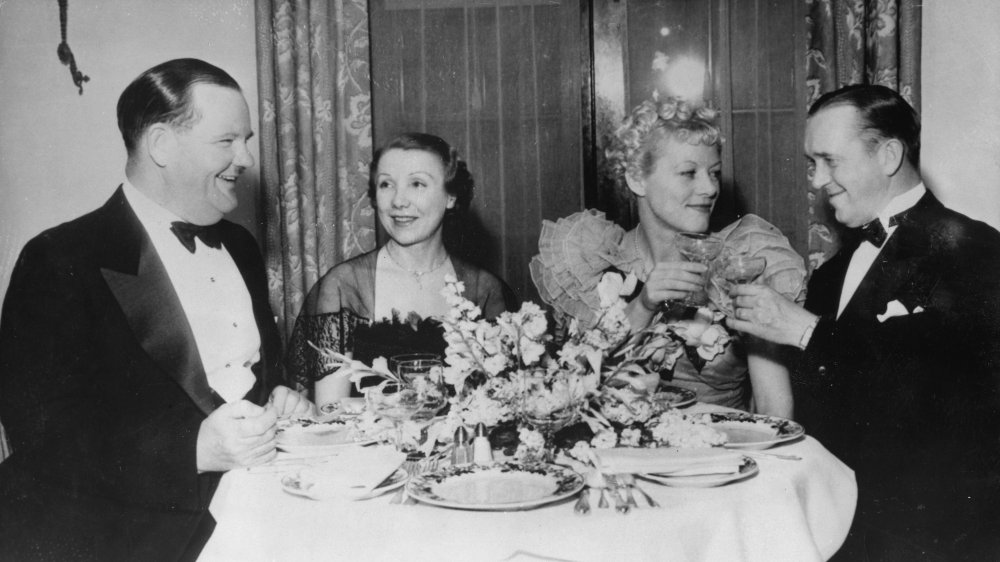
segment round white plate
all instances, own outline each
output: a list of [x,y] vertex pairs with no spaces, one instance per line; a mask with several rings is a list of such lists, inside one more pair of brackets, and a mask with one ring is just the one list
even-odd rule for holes
[[411,477],[407,485],[407,491],[411,497],[419,501],[444,507],[472,510],[499,511],[528,509],[573,496],[584,486],[583,476],[565,467],[545,464],[525,464],[510,462],[487,466],[471,465],[443,468]]
[[758,450],[769,448],[780,443],[797,439],[805,434],[803,426],[794,421],[779,417],[743,412],[708,412],[688,415],[691,419],[708,425],[713,428],[726,434],[729,440],[724,446],[731,449]]
[[[283,490],[291,494],[319,501],[340,498],[342,494],[337,494],[325,489],[318,479],[321,472],[306,470],[286,475],[282,478],[281,483]],[[407,475],[405,469],[399,468],[383,483],[361,498],[356,499],[363,499],[380,495],[399,488],[406,483]]]
[[651,474],[641,475],[639,476],[671,487],[696,487],[700,488],[715,487],[749,478],[759,472],[759,467],[751,457],[743,456],[743,461],[738,472],[730,474],[715,474],[684,476],[671,476]]
[[346,446],[362,445],[373,443],[375,439],[359,439],[354,427],[343,420],[338,419],[318,420],[306,418],[286,420],[279,422],[276,440],[278,449],[292,454],[315,455],[330,453]]

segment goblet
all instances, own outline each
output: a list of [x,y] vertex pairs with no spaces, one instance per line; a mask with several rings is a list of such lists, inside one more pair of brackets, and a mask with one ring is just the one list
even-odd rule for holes
[[744,253],[740,253],[729,257],[726,259],[721,272],[723,278],[733,285],[739,285],[748,284],[752,282],[761,275],[766,267],[766,259],[763,257],[753,256]]
[[[719,238],[707,233],[682,232],[677,235],[678,248],[682,256],[689,261],[703,264],[707,266],[719,253],[723,246],[723,241]],[[708,278],[707,273],[702,276],[701,288],[688,294],[681,303],[686,306],[697,307],[705,305],[708,301],[708,297],[705,287]]]
[[411,384],[397,381],[386,381],[374,387],[366,388],[366,400],[369,407],[375,414],[392,421],[395,432],[395,443],[397,450],[402,450],[402,435],[403,423],[408,420],[426,420],[432,418],[446,403],[446,395],[440,385],[424,379]]
[[427,377],[435,375],[439,373],[439,369],[443,367],[443,363],[439,355],[430,353],[413,353],[392,356],[389,360],[388,365],[390,370],[406,382],[410,382],[417,377]]

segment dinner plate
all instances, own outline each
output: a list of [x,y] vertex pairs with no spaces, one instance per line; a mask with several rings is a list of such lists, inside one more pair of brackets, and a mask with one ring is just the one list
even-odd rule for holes
[[672,487],[695,487],[700,488],[715,487],[749,478],[759,472],[759,467],[751,457],[743,456],[743,461],[737,473],[696,475],[688,476],[675,476],[651,474],[640,475],[644,478]]
[[794,421],[779,417],[743,412],[708,412],[688,415],[694,420],[708,425],[713,428],[726,434],[729,440],[724,446],[731,449],[758,450],[769,448],[780,443],[796,439],[805,434],[803,426]]
[[[286,475],[281,479],[281,484],[284,491],[291,494],[320,501],[339,498],[344,495],[325,488],[319,479],[322,473],[318,471],[305,470],[295,473]],[[407,475],[405,469],[399,468],[382,483],[364,496],[354,499],[364,499],[377,496],[399,488],[406,483]]]
[[328,419],[298,418],[280,421],[277,429],[276,442],[278,449],[293,454],[316,455],[329,453],[346,446],[363,445],[377,442],[373,439],[359,436],[354,426],[341,419]]
[[528,464],[508,462],[489,466],[469,465],[446,467],[412,477],[407,484],[407,491],[411,497],[419,501],[443,507],[471,510],[496,511],[529,509],[572,496],[584,487],[584,480],[581,475],[566,467],[539,463]]
[[697,400],[697,394],[693,391],[689,389],[667,384],[660,384],[653,396],[654,403],[662,404],[666,404],[675,408],[681,408],[694,404]]

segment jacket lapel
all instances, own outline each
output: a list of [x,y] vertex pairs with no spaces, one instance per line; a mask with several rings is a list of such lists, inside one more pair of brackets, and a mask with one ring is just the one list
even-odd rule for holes
[[189,323],[164,267],[147,235],[119,189],[105,207],[109,213],[109,223],[119,230],[110,237],[101,272],[124,315],[136,339],[144,350],[161,369],[176,381],[202,411],[208,416],[216,407]]
[[929,263],[927,249],[930,244],[926,230],[921,226],[928,223],[925,217],[941,204],[928,192],[907,215],[890,238],[863,279],[844,311],[844,315],[860,316],[872,319],[878,314],[884,313],[889,302],[899,300],[909,310],[924,303],[936,284],[941,273]]

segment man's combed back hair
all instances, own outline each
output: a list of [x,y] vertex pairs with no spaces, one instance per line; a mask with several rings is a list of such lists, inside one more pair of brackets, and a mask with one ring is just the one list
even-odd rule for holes
[[808,116],[811,117],[823,109],[838,106],[852,106],[858,111],[861,132],[873,146],[879,142],[890,138],[898,140],[904,145],[907,159],[914,168],[919,168],[920,148],[920,118],[912,107],[899,93],[885,86],[868,84],[858,84],[844,87],[821,96],[809,109]]
[[237,82],[224,70],[199,59],[185,58],[167,61],[144,72],[129,84],[120,96],[117,106],[118,126],[129,154],[134,151],[143,132],[150,126],[157,123],[166,123],[176,126],[188,126],[199,118],[191,101],[191,91],[196,84],[210,84],[241,91]]

